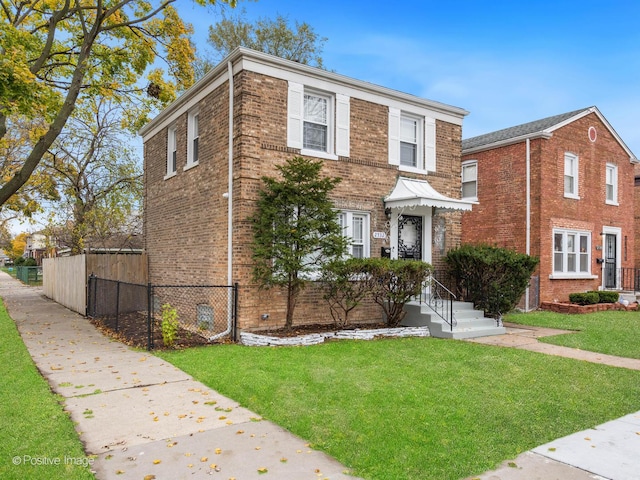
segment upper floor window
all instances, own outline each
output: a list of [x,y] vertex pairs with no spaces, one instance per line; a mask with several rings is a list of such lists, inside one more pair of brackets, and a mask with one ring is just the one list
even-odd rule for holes
[[409,116],[402,114],[400,127],[400,165],[418,168],[418,159],[422,157],[422,141],[420,132],[421,130],[421,122],[418,118]]
[[564,158],[564,196],[571,198],[579,198],[578,185],[578,155],[566,152]]
[[477,163],[476,159],[471,161],[467,161],[462,164],[462,198],[477,199]]
[[606,204],[618,205],[618,172],[617,165],[611,164],[606,164]]
[[327,96],[305,93],[304,98],[303,144],[303,148],[327,152],[329,147],[328,142],[329,113],[330,100]]
[[199,110],[195,110],[188,113],[187,137],[187,162],[185,169],[189,168],[198,164],[199,158]]
[[435,171],[436,162],[435,153],[435,119],[409,113],[393,108],[389,108],[389,128],[388,132],[389,146],[389,164],[398,165],[400,170],[422,173],[429,171]]
[[559,229],[554,229],[553,234],[553,246],[554,250],[553,263],[553,269],[554,275],[571,276],[590,275],[591,258],[590,254],[591,248],[591,236],[590,232],[582,231],[575,231]]
[[300,84],[289,82],[288,99],[287,146],[300,149],[302,154],[329,159],[336,159],[340,156],[349,156],[350,144],[350,98],[344,95],[318,91]]
[[369,214],[361,212],[343,211],[339,213],[338,219],[344,235],[350,239],[348,250],[349,255],[356,258],[366,258],[370,256],[369,249]]
[[166,173],[167,177],[172,175],[176,173],[177,167],[177,133],[176,128],[177,127],[173,126],[168,129],[167,157],[167,168]]

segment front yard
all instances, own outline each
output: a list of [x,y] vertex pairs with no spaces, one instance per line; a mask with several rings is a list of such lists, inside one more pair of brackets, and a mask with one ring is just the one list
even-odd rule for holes
[[623,357],[640,359],[640,312],[614,311],[608,311],[585,314],[573,315],[541,311],[536,312],[511,314],[505,317],[504,321],[527,325],[573,330],[577,333],[542,338],[540,341],[552,344]]
[[610,367],[518,350],[427,337],[370,341],[341,341],[309,347],[258,348],[228,345],[156,353],[214,389],[308,440],[314,448],[325,451],[353,469],[354,474],[369,479],[457,479],[479,474],[533,447],[640,409],[640,372]]

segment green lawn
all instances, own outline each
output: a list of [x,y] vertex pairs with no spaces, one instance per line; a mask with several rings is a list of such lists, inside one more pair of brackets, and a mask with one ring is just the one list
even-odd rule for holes
[[515,313],[505,316],[504,321],[526,325],[575,330],[577,333],[541,338],[540,341],[553,344],[624,357],[640,359],[640,312],[612,311],[599,312],[587,314],[562,314],[545,311],[538,311],[526,313]]
[[308,347],[257,348],[234,345],[213,346],[158,354],[216,390],[311,442],[314,448],[325,451],[353,469],[354,474],[369,479],[458,479],[485,472],[533,447],[640,409],[640,372],[594,364],[520,350],[429,338],[409,338],[369,341],[341,341]]
[[50,390],[48,384],[38,372],[13,322],[3,306],[0,302],[0,365],[4,366],[0,379],[0,430],[2,437],[0,444],[0,479],[11,479],[43,478],[52,479],[94,479],[89,468],[71,465],[73,462],[80,463],[87,460],[80,441],[69,417],[63,410],[58,398]]

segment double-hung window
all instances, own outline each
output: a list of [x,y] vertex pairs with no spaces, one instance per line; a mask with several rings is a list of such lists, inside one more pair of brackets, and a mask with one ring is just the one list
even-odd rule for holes
[[606,168],[606,203],[613,205],[618,205],[618,172],[617,165],[607,163]]
[[200,131],[199,124],[199,110],[195,110],[188,113],[188,122],[187,129],[188,127],[187,138],[188,143],[187,146],[187,163],[184,169],[187,169],[198,164],[199,158],[199,135]]
[[177,132],[175,126],[171,126],[168,130],[167,157],[167,164],[166,175],[167,177],[171,176],[175,174],[177,169]]
[[344,236],[348,237],[349,241],[348,254],[353,257],[358,258],[367,258],[370,256],[369,249],[369,216],[367,213],[351,211],[341,211],[338,219]]
[[339,156],[349,156],[350,148],[350,98],[342,94],[321,91],[298,83],[289,82],[287,113],[288,117],[287,130],[287,147],[300,149],[302,154],[317,157],[337,160]]
[[462,164],[462,198],[467,199],[477,199],[477,160],[470,160],[472,161],[467,161]]
[[566,230],[562,229],[554,229],[553,234],[553,247],[554,251],[553,260],[553,272],[555,276],[585,276],[590,275],[591,255],[591,232]]
[[422,152],[421,147],[422,145],[420,132],[421,128],[421,123],[419,119],[415,117],[405,115],[401,115],[400,134],[400,165],[417,168],[421,168],[423,166],[418,162]]
[[567,152],[564,157],[564,197],[579,199],[578,182],[578,156],[574,154]]
[[330,105],[330,99],[326,96],[309,93],[305,93],[304,98],[303,144],[303,148],[318,151],[327,152],[329,146],[328,137]]
[[390,107],[389,112],[388,146],[389,150],[389,164],[398,166],[400,170],[418,173],[423,173],[436,170],[436,124],[435,119],[417,114],[404,111]]

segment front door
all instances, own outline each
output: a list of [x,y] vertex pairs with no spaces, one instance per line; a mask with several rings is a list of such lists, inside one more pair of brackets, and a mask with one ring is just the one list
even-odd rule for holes
[[423,216],[400,215],[398,219],[398,259],[404,259],[423,260],[422,249]]
[[605,262],[604,269],[604,287],[613,289],[617,288],[616,276],[617,258],[617,236],[614,234],[605,234],[605,253],[604,257]]

